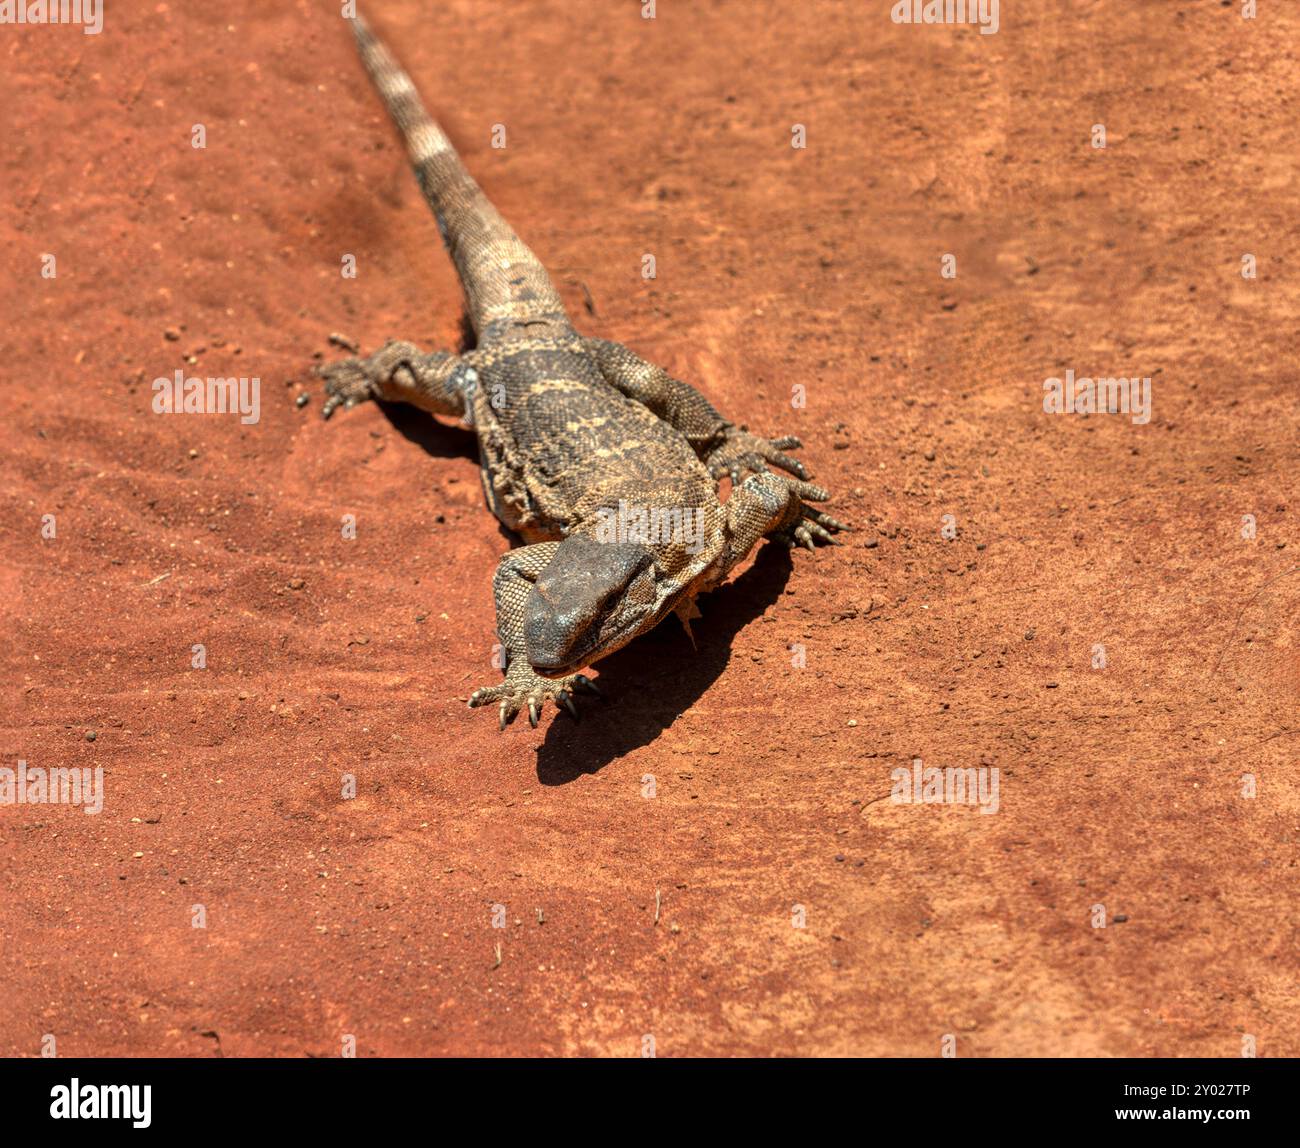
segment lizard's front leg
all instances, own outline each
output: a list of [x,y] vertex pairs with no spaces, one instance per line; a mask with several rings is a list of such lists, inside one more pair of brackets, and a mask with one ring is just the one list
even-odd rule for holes
[[411,343],[391,340],[367,358],[348,358],[318,367],[316,373],[325,379],[326,399],[321,413],[328,419],[339,406],[348,408],[368,399],[407,403],[435,414],[465,417],[470,408],[470,399],[477,382],[477,375],[469,358],[442,352],[423,353]]
[[[786,452],[802,446],[795,435],[766,439],[725,420],[700,392],[618,343],[599,339],[586,339],[585,345],[594,356],[605,380],[622,393],[639,402],[680,432],[696,451],[716,483],[726,476],[737,490],[747,474],[768,474],[771,466],[794,476],[783,480],[800,497],[809,501],[825,501],[830,494],[807,480],[811,477],[803,463]],[[849,528],[830,516],[806,507],[783,537],[793,545],[814,546],[814,540],[833,541],[828,532]]]
[[807,482],[789,479],[769,471],[753,474],[734,488],[725,505],[727,549],[724,565],[727,570],[742,559],[765,535],[792,547],[802,545],[815,550],[814,539],[831,543],[837,542],[829,531],[845,529],[842,523],[806,504],[804,500],[820,501],[828,497],[827,492]]
[[579,715],[571,694],[576,690],[599,693],[594,684],[583,673],[557,678],[545,678],[535,672],[528,661],[524,628],[527,601],[537,579],[553,558],[559,546],[559,542],[545,542],[519,548],[506,553],[500,561],[493,582],[498,632],[507,660],[504,681],[498,685],[478,689],[470,696],[468,704],[472,708],[499,701],[499,728],[503,730],[526,705],[531,726],[536,727],[540,711],[548,699],[563,707],[576,719]]

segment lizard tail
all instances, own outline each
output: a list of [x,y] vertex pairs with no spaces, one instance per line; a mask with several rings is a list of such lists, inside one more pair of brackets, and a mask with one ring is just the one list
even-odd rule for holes
[[563,304],[540,261],[518,237],[469,174],[444,131],[431,119],[409,76],[359,14],[350,21],[364,65],[401,134],[425,198],[433,210],[467,295],[471,322],[479,336],[507,337],[516,330],[539,325],[568,325]]

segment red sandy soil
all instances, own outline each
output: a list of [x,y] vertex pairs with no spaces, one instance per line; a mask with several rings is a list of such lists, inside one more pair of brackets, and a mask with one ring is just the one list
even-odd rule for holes
[[[938,1055],[947,1033],[961,1056],[1238,1056],[1248,1034],[1262,1056],[1297,1056],[1297,719],[1300,655],[1296,352],[1300,9],[1264,3],[1255,22],[1209,0],[1003,3],[1000,33],[890,24],[887,2],[671,3],[645,22],[634,3],[374,0],[369,8],[492,198],[549,266],[584,331],[622,340],[700,387],[736,422],[805,439],[804,458],[858,531],[815,556],[766,548],[734,584],[704,599],[697,654],[674,623],[597,667],[607,701],[504,733],[464,698],[494,679],[491,571],[510,540],[482,506],[472,435],[406,411],[361,407],[325,424],[310,366],[338,330],[373,348],[389,335],[452,348],[462,339],[459,285],[334,3],[115,4],[98,38],[70,28],[0,28],[3,445],[4,765],[103,767],[108,796],[98,817],[67,806],[0,806],[0,1054],[34,1056],[52,1033],[60,1055],[335,1056],[351,1033],[359,1055],[640,1055],[649,1034],[659,1055]],[[150,381],[175,371],[262,379],[262,421],[152,414]],[[1066,370],[1153,377],[1153,419],[1044,414],[1041,383]],[[890,771],[912,761],[1001,770],[1000,811],[892,804]]]

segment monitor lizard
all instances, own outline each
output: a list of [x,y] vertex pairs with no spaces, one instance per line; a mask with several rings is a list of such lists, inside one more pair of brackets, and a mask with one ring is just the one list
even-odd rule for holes
[[[459,417],[475,429],[480,447],[482,485],[490,509],[527,543],[502,556],[493,580],[497,627],[506,658],[503,682],[473,691],[470,707],[497,703],[501,730],[525,708],[533,726],[548,699],[577,717],[574,691],[600,692],[581,671],[674,614],[690,629],[697,595],[716,587],[763,537],[812,550],[846,525],[807,504],[830,497],[787,452],[802,445],[793,435],[766,440],[723,418],[700,392],[618,343],[577,334],[544,267],[488,200],[420,99],[411,79],[359,15],[350,21],[364,65],[403,137],[414,171],[462,282],[477,345],[462,354],[424,350],[394,339],[367,357],[352,357],[317,367],[325,386],[324,417],[368,399],[408,403],[436,415]],[[729,478],[731,494],[722,502],[718,484]]]

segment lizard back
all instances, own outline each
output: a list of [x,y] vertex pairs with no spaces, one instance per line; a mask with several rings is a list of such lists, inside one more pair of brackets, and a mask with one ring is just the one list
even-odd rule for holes
[[571,335],[494,345],[475,355],[480,381],[474,418],[484,456],[484,481],[500,488],[489,492],[489,501],[498,517],[528,538],[558,537],[590,517],[599,507],[616,506],[620,497],[639,505],[716,507],[713,482],[686,438],[642,405],[609,386],[579,336]]

